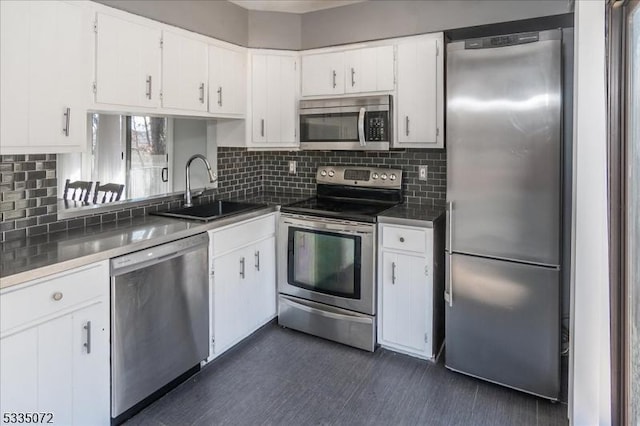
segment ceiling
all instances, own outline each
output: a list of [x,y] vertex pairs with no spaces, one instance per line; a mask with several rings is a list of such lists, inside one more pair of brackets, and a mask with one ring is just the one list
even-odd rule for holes
[[261,11],[267,11],[293,13],[301,14],[314,11],[333,8],[355,3],[363,2],[368,0],[228,0],[231,2],[246,9]]

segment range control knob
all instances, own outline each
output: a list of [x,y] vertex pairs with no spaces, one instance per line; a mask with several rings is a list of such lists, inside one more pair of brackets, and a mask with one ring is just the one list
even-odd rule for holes
[[376,174],[375,171],[372,175],[372,179],[378,179],[379,176],[377,172]]
[[326,170],[322,170],[320,173],[320,175],[324,177],[324,176],[328,175],[327,174]]
[[382,173],[380,177],[382,180],[386,180],[387,178],[387,177],[386,173]]
[[333,177],[335,174],[336,173],[332,170],[331,169],[328,173],[329,177]]
[[397,179],[395,178],[397,178],[395,174],[391,174],[389,178],[393,181]]

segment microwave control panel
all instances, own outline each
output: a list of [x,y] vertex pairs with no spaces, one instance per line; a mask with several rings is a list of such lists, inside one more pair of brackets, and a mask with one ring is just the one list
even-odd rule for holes
[[388,111],[371,111],[366,113],[365,128],[365,139],[368,141],[388,141]]

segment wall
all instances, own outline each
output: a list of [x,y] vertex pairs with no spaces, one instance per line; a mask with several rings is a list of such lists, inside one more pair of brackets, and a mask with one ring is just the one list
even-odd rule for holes
[[[23,237],[56,238],[56,233],[118,221],[127,221],[136,216],[146,215],[154,211],[176,208],[182,204],[183,196],[177,195],[161,201],[154,200],[131,207],[123,207],[106,213],[94,214],[67,220],[57,220],[56,155],[48,154],[23,156],[10,155],[0,156],[0,196],[2,200],[0,204],[0,241],[10,245],[1,250],[5,256],[8,248],[19,250],[32,244]],[[210,201],[212,196],[228,198],[243,197],[260,192],[262,188],[262,174],[263,152],[250,152],[236,148],[219,148],[218,155],[219,190],[208,190],[206,196],[195,200],[195,204]]]
[[570,400],[569,412],[573,425],[611,425],[610,338],[608,247],[606,117],[605,69],[605,1],[576,1],[575,22],[574,124],[574,221],[572,303],[572,346],[570,354]]
[[442,1],[438,0],[375,0],[340,7],[302,14],[302,49],[307,49],[363,41],[433,32],[457,28],[518,20],[566,13],[571,11],[571,1],[565,0],[485,0],[481,1],[453,0]]
[[6,237],[11,238],[23,236],[23,231],[15,230],[30,227],[36,230],[47,232],[47,224],[57,221],[57,203],[56,156],[49,154],[32,154],[28,155],[0,155],[0,242]]
[[248,46],[255,48],[272,48],[294,50],[301,50],[301,15],[292,13],[268,12],[259,12],[250,10],[248,14],[248,25],[249,29],[248,40]]
[[561,14],[572,11],[573,0],[485,0],[479,1],[457,0],[373,0],[341,7],[302,14],[295,14],[276,12],[250,11],[227,1],[169,0],[158,1],[140,0],[94,0],[100,3],[202,34],[243,46],[266,48],[298,50],[446,30],[457,28]]
[[[310,195],[315,192],[315,176],[318,166],[325,165],[341,165],[366,166],[402,169],[404,173],[402,187],[405,197],[405,201],[431,206],[436,205],[444,206],[446,189],[446,152],[442,150],[415,149],[404,151],[374,152],[324,151],[282,152],[264,152],[263,187],[264,191],[271,192],[280,192],[284,191],[305,193]],[[428,181],[418,181],[418,165],[428,165]],[[290,160],[297,161],[297,175],[288,175],[288,164]]]
[[175,0],[150,1],[146,0],[94,0],[99,3],[172,25],[221,40],[244,46],[248,46],[248,10],[227,1]]

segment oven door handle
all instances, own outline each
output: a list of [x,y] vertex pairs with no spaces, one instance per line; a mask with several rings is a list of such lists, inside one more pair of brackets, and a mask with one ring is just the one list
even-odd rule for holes
[[311,307],[301,303],[296,302],[284,297],[280,297],[280,303],[284,303],[301,310],[321,316],[334,319],[341,320],[347,320],[353,322],[364,323],[371,324],[371,318],[366,318],[353,315],[346,315],[333,312],[326,311]]
[[369,235],[373,233],[373,231],[365,230],[349,230],[345,229],[344,225],[335,225],[321,222],[315,223],[311,226],[306,224],[296,223],[284,220],[282,224],[300,228],[312,230],[321,230],[334,231],[337,233],[353,235]]
[[358,124],[358,134],[360,146],[364,147],[366,144],[364,126],[364,122],[366,110],[363,106],[359,111]]

